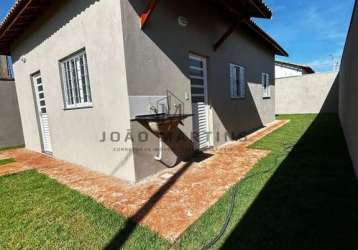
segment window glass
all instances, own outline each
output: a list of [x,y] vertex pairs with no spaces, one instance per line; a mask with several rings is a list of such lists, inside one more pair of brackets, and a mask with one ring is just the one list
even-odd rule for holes
[[190,68],[190,75],[193,76],[203,77],[203,70],[201,70]]
[[89,79],[87,61],[86,53],[84,50],[60,62],[61,68],[64,92],[65,107],[68,108],[85,107],[92,106],[92,99],[90,83]]
[[205,92],[204,88],[200,88],[192,87],[191,90],[192,94],[204,94],[204,90]]
[[203,62],[199,60],[197,60],[190,58],[190,65],[195,67],[202,68],[203,68]]
[[263,93],[263,97],[265,98],[269,98],[271,97],[270,80],[270,75],[266,73],[262,73],[262,81]]
[[195,103],[201,102],[205,102],[205,97],[203,96],[192,96],[192,102]]
[[204,80],[202,79],[191,79],[191,84],[193,85],[197,85],[204,86]]
[[246,85],[245,72],[245,68],[241,66],[230,64],[230,84],[231,98],[245,98],[246,92]]

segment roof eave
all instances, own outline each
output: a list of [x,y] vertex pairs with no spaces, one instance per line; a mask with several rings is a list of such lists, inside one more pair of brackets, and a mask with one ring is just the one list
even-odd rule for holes
[[316,72],[311,68],[312,67],[306,65],[298,64],[282,61],[276,60],[275,63],[278,64],[294,67],[300,68],[307,71],[308,73],[312,73],[312,74]]
[[307,72],[310,74],[314,74],[316,72],[310,67],[303,67],[306,71]]
[[272,18],[272,12],[268,6],[261,0],[249,0],[251,4],[255,7],[260,15],[254,16],[251,17],[263,18],[270,19]]
[[[21,25],[20,28],[15,26],[18,25],[17,21],[19,18],[21,19],[22,14],[28,11],[31,11],[30,16],[32,16],[31,20],[26,20],[26,22],[32,22],[46,7],[52,0],[17,0],[14,5],[4,20],[4,22],[0,25],[0,54],[10,55],[11,50],[10,45],[11,41],[14,41],[24,30],[26,26]],[[251,21],[251,29],[252,29],[268,42],[269,42],[274,49],[276,54],[284,56],[288,56],[288,53],[269,36],[260,28]],[[252,14],[253,18],[255,16],[265,18],[271,18],[272,14],[271,10],[270,10],[262,0],[246,0],[257,10]],[[14,27],[13,33],[9,35],[9,33]],[[9,36],[5,39],[1,40],[4,36]]]
[[10,44],[25,30],[29,23],[33,22],[49,5],[53,0],[17,0],[12,7],[9,12],[0,25],[0,54],[9,55],[11,51],[10,48]]
[[9,48],[5,47],[0,47],[0,55],[4,55],[9,56],[11,55],[10,50]]
[[257,25],[254,21],[250,20],[246,22],[246,23],[248,27],[262,38],[268,42],[272,47],[276,55],[287,57],[289,56],[288,52],[284,49],[271,37]]

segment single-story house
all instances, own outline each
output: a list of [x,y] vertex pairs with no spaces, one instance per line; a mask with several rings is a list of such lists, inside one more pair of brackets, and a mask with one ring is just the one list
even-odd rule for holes
[[280,61],[275,61],[275,69],[276,79],[281,78],[289,77],[300,76],[308,74],[314,74],[315,72],[310,66]]
[[66,0],[62,1],[38,0],[18,0],[0,27],[0,53],[12,56],[18,96],[26,147],[32,150],[51,154],[55,157],[85,166],[91,169],[132,182],[138,181],[190,158],[194,151],[202,151],[240,137],[275,120],[275,76],[274,65],[275,55],[287,56],[287,52],[252,21],[252,17],[271,18],[271,10],[260,0],[161,1],[155,0]]
[[7,80],[12,78],[10,74],[8,61],[8,57],[6,56],[0,56],[0,79],[7,79]]

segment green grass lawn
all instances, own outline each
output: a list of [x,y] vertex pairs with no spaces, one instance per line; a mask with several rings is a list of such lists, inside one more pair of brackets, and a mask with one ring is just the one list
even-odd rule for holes
[[[64,186],[49,178],[34,171],[28,171],[19,174],[15,174],[0,178],[0,249],[102,249],[125,224],[125,219],[100,205],[91,199],[80,194]],[[127,249],[142,249],[147,246],[151,246],[155,249],[163,249],[165,242],[156,235],[148,230],[141,227],[137,227],[124,246]]]
[[8,147],[0,148],[0,152],[3,151],[11,150],[16,149],[23,148],[26,146],[24,145],[20,145],[16,146]]
[[9,158],[10,159],[6,159],[0,160],[0,166],[3,165],[11,163],[14,163],[15,161],[15,159]]
[[[333,115],[316,116],[312,115],[296,115],[294,116],[281,116],[282,119],[292,119],[289,124],[261,140],[251,147],[272,150],[271,154],[259,162],[249,174],[249,178],[238,184],[239,190],[230,223],[223,237],[214,245],[214,249],[272,249],[276,250],[299,249],[358,249],[356,233],[358,226],[358,189],[353,174],[352,166],[337,117]],[[124,218],[100,205],[94,201],[34,171],[28,171],[23,173],[0,177],[0,249],[104,249],[114,237],[121,238],[120,233],[130,232],[128,240],[126,234],[124,249],[167,249],[170,245],[158,236],[141,226],[127,228],[129,224]],[[231,190],[216,204],[205,213],[171,248],[177,249],[199,249],[215,236],[224,222],[231,198]]]
[[[270,155],[258,163],[248,175],[253,177],[241,182],[232,217],[228,229],[220,241],[212,248],[217,249],[237,249],[260,250],[266,249],[279,250],[295,249],[299,250],[312,249],[358,249],[358,239],[357,235],[358,221],[358,187],[337,115],[290,115],[279,118],[292,120],[289,124],[256,143],[253,148],[273,150]],[[224,220],[231,195],[228,193],[191,227],[177,243],[177,248],[188,249],[198,249],[218,232]]]

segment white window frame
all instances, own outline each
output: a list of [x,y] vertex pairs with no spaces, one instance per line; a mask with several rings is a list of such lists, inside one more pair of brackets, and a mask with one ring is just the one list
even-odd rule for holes
[[60,61],[60,68],[62,84],[63,89],[64,105],[65,109],[88,108],[93,106],[92,99],[92,95],[91,88],[88,71],[88,66],[86,53],[85,49],[84,49],[71,55]]
[[[230,64],[230,95],[232,99],[242,99],[246,97],[246,71],[245,67],[234,64]],[[237,79],[237,75],[239,75],[239,79]],[[236,73],[240,72],[239,73],[239,74]]]
[[266,73],[262,73],[261,81],[262,85],[263,93],[263,97],[264,99],[268,99],[271,98],[271,89],[270,78],[270,74]]

